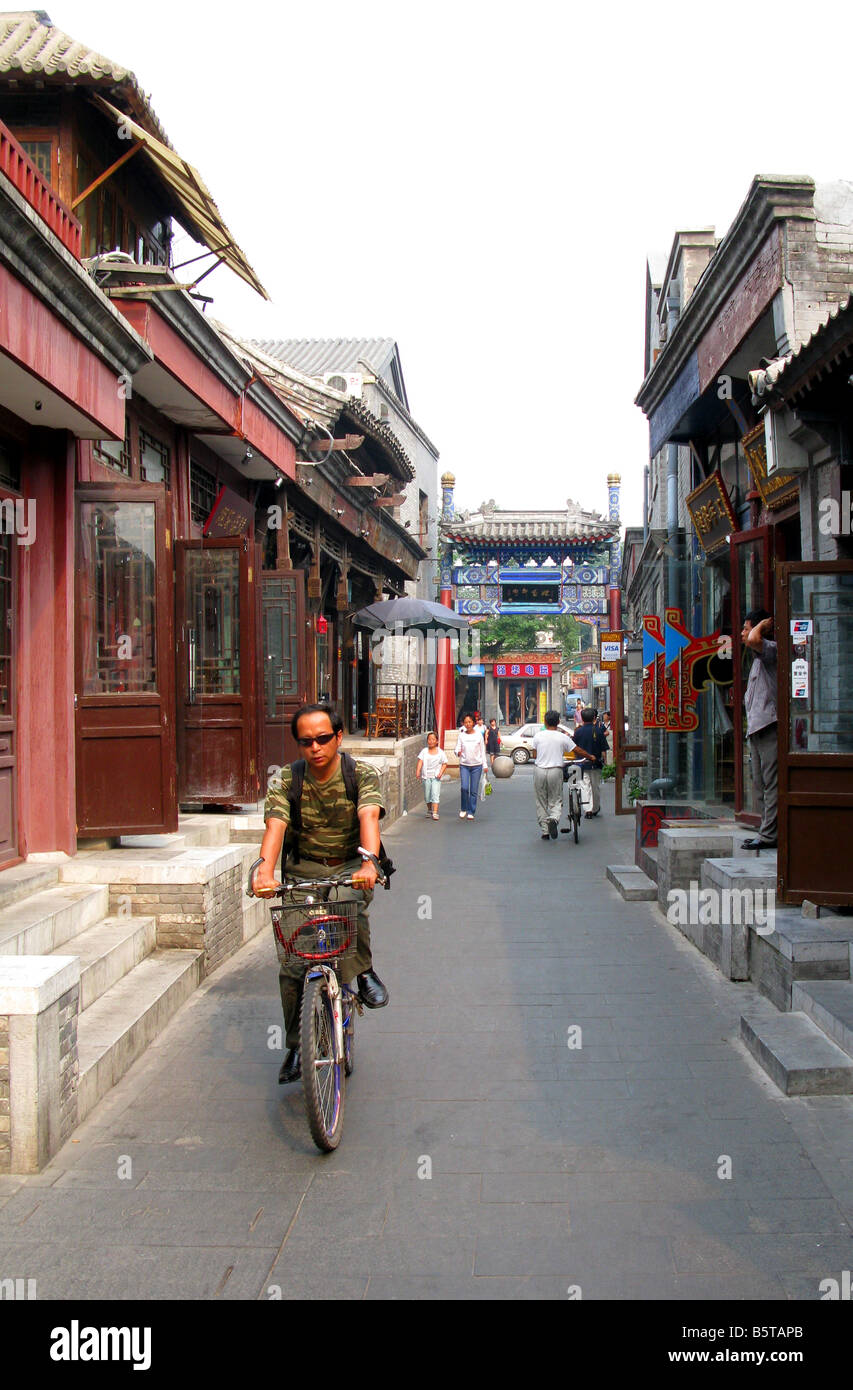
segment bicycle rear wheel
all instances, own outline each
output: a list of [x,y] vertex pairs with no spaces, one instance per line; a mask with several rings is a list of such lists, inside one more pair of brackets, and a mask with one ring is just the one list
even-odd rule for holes
[[577,788],[572,788],[572,800],[571,802],[572,810],[573,832],[574,842],[578,844],[579,838],[579,829],[581,813],[581,804],[580,795]]
[[342,1132],[345,1096],[344,1067],[335,1058],[334,1022],[332,1005],[325,978],[319,977],[306,982],[303,993],[300,1027],[301,1061],[304,1094],[309,1128],[315,1144],[323,1151],[331,1152],[338,1146]]

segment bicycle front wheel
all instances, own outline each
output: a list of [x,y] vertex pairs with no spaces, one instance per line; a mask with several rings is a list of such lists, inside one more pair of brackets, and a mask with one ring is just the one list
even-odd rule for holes
[[300,1026],[301,1060],[304,1094],[309,1128],[315,1144],[323,1151],[332,1152],[339,1144],[342,1132],[345,1095],[344,1067],[335,1058],[334,1023],[332,1005],[325,978],[319,977],[306,982],[303,993]]
[[578,844],[579,836],[579,829],[581,813],[581,804],[580,795],[576,787],[572,793],[572,814],[574,842]]

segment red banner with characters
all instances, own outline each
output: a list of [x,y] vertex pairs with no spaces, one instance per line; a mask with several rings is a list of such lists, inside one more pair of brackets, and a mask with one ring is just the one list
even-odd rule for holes
[[645,663],[643,686],[643,727],[689,732],[698,728],[698,717],[695,706],[698,695],[710,683],[722,685],[731,683],[733,676],[730,640],[717,633],[694,638],[685,627],[681,608],[666,609],[664,621],[653,615],[644,616],[644,661],[647,651],[652,658]]

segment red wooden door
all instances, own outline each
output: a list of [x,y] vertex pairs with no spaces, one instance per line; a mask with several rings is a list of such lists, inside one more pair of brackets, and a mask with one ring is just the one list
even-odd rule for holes
[[16,590],[17,548],[14,534],[5,531],[0,537],[0,866],[18,858],[16,751],[16,654],[17,632]]
[[[780,563],[777,567],[776,635],[779,655],[779,730],[777,891],[782,902],[801,903],[805,898],[820,904],[853,905],[853,716],[853,561]],[[791,624],[798,621],[802,640],[794,644]]]
[[175,754],[171,547],[163,489],[155,486],[82,484],[77,487],[77,543],[75,693],[77,828],[80,836],[161,833],[177,830]]
[[180,803],[246,804],[257,800],[259,785],[256,757],[256,646],[254,583],[255,549],[245,537],[177,541],[176,547],[178,790]]
[[290,721],[295,710],[306,701],[306,629],[304,607],[304,571],[276,570],[262,572],[262,641],[264,734],[266,769],[265,783],[281,767],[301,755],[290,731]]

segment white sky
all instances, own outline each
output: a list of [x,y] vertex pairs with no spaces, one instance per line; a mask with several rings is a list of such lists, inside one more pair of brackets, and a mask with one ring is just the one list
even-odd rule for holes
[[134,71],[175,148],[201,171],[227,223],[274,301],[269,306],[222,267],[203,282],[215,316],[249,337],[389,336],[398,340],[412,413],[440,451],[439,469],[455,472],[460,507],[494,496],[500,506],[562,507],[567,497],[605,513],[607,473],[622,473],[624,524],[639,524],[649,432],[633,400],[642,381],[646,253],[668,251],[676,228],[729,227],[755,174],[809,174],[819,181],[853,177],[847,63],[853,21],[839,0],[694,7],[658,0],[642,5],[599,5],[584,15],[568,3],[449,0],[314,0],[193,6],[147,0],[144,5],[49,0],[52,22]]

